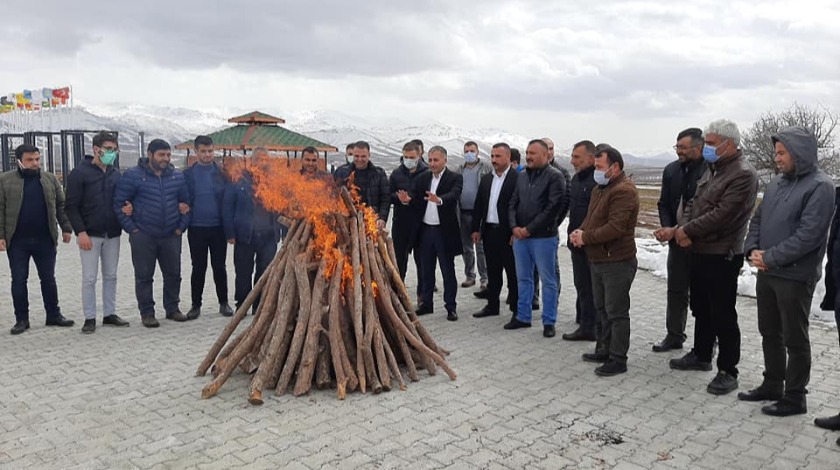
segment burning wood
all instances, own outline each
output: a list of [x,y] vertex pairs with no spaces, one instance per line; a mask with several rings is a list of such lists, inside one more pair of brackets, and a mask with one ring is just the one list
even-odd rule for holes
[[[405,368],[411,382],[419,379],[418,369],[423,368],[432,376],[440,366],[453,381],[457,376],[443,358],[449,353],[437,345],[416,317],[410,298],[396,268],[396,262],[386,234],[376,229],[376,215],[343,187],[337,194],[322,181],[298,181],[290,185],[287,177],[281,186],[275,178],[283,178],[283,169],[251,166],[247,169],[253,174],[256,196],[267,209],[285,214],[292,222],[282,248],[210,349],[196,373],[202,377],[210,369],[214,379],[202,390],[202,398],[212,398],[237,367],[252,375],[248,399],[251,404],[263,404],[263,390],[272,389],[280,396],[290,389],[297,396],[308,393],[314,384],[319,388],[335,387],[338,399],[344,399],[347,392],[372,390],[375,394],[397,385],[403,391],[406,387],[401,366]],[[234,333],[255,301],[262,297],[252,322],[231,340]],[[309,201],[314,193],[319,200]]]

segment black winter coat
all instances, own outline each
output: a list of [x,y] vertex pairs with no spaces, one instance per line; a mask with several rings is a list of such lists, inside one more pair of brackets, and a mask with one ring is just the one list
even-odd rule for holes
[[354,183],[360,190],[361,200],[370,207],[378,214],[378,218],[386,222],[390,212],[390,205],[391,201],[388,178],[384,170],[369,163],[366,169],[362,170],[357,170],[352,162],[339,168],[334,175],[335,180],[341,185],[346,185],[352,173],[356,173]]
[[527,229],[531,238],[539,238],[558,237],[558,218],[566,191],[565,179],[562,173],[551,165],[547,165],[539,169],[527,169],[518,174],[517,185],[510,202],[508,215],[511,228],[522,227]]
[[83,232],[92,237],[110,238],[119,237],[122,231],[121,227],[113,208],[113,200],[115,189],[121,177],[120,171],[112,166],[108,166],[103,170],[93,163],[93,156],[86,155],[84,160],[68,174],[67,181],[65,209],[73,229],[76,235]]
[[697,183],[708,167],[704,160],[700,160],[683,163],[676,161],[669,163],[663,171],[660,197],[658,204],[660,223],[662,227],[673,227],[679,225],[679,217],[678,210],[681,201],[689,202],[697,190]]
[[[596,185],[594,178],[594,165],[576,173],[572,178],[570,184],[570,197],[569,222],[566,233],[570,233],[581,226],[588,212],[592,191]],[[570,243],[568,247],[574,247]]]
[[391,173],[389,180],[389,191],[394,208],[392,224],[392,239],[407,239],[410,247],[414,247],[424,213],[415,205],[408,204],[404,206],[395,193],[400,190],[408,191],[409,195],[414,194],[414,185],[420,175],[428,172],[428,166],[420,160],[414,173],[401,165]]

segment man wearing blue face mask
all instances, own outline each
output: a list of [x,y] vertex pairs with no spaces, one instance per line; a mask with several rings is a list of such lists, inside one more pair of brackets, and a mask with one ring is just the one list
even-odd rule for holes
[[94,136],[92,143],[93,156],[88,156],[70,172],[67,179],[66,202],[66,211],[77,238],[82,264],[82,307],[85,318],[82,332],[86,334],[94,333],[96,328],[96,281],[101,261],[102,287],[103,325],[126,327],[130,324],[115,314],[117,277],[122,229],[112,206],[114,192],[121,175],[114,167],[119,151],[117,139],[113,134],[104,131]]
[[476,293],[479,297],[484,296],[487,286],[487,271],[482,242],[473,243],[472,237],[473,215],[480,180],[483,176],[492,172],[492,166],[485,160],[480,157],[477,142],[469,141],[464,144],[464,163],[457,168],[456,173],[463,176],[463,187],[459,201],[460,215],[460,230],[463,248],[463,259],[465,266],[465,273],[466,279],[460,286],[466,288],[476,285],[476,276],[475,269],[477,264],[481,290]]
[[707,387],[707,392],[713,394],[727,394],[738,388],[738,365],[740,358],[740,335],[736,307],[738,279],[744,260],[744,243],[748,223],[754,207],[758,188],[757,171],[749,164],[739,148],[741,132],[733,121],[719,120],[711,123],[704,133],[703,157],[711,165],[698,182],[695,197],[691,200],[675,236],[677,243],[684,248],[691,247],[690,276],[690,307],[695,318],[694,348],[680,359],[671,359],[670,364],[671,369],[708,371],[712,369],[711,362],[715,340],[718,340],[719,352],[717,361],[718,373]]

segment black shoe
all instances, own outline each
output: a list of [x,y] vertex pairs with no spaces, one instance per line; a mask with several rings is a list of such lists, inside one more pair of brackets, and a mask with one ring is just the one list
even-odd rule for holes
[[556,334],[556,330],[554,325],[544,325],[543,336],[547,338],[551,338],[555,336]]
[[103,317],[102,325],[109,325],[117,327],[127,327],[131,324],[122,318],[115,314],[114,314]]
[[595,374],[599,376],[606,376],[604,377],[613,376],[627,372],[627,365],[613,360],[609,360],[594,370]]
[[562,337],[563,340],[572,341],[596,341],[597,339],[594,334],[586,333],[580,328],[571,333],[563,334]]
[[678,350],[683,348],[683,342],[675,340],[670,337],[666,337],[664,340],[657,344],[653,344],[652,350],[655,352],[664,352],[672,350]]
[[476,298],[483,299],[487,299],[489,295],[488,289],[484,288],[480,290],[473,293],[473,294]]
[[165,318],[169,320],[172,320],[178,322],[184,322],[188,321],[188,318],[179,310],[175,310],[177,311],[170,312],[166,314]]
[[600,353],[596,352],[594,353],[586,353],[582,354],[582,359],[587,362],[600,363],[606,363],[609,359],[609,355],[606,353]]
[[540,302],[537,300],[536,300],[532,302],[532,310],[535,311],[540,309]]
[[840,431],[840,413],[839,415],[823,418],[816,418],[813,423],[818,427],[829,430]]
[[234,312],[234,311],[228,303],[220,303],[219,312],[221,315],[225,317],[229,317],[233,316]]
[[796,399],[784,398],[773,404],[764,406],[761,409],[762,413],[773,416],[783,417],[807,413],[807,407],[804,397],[800,399]]
[[775,390],[763,384],[756,388],[745,392],[739,392],[737,396],[738,400],[751,402],[764,401],[777,401],[783,398],[782,390],[779,389]]
[[502,327],[506,330],[512,330],[524,328],[529,328],[532,326],[530,322],[529,323],[523,322],[514,317],[511,321]]
[[10,333],[13,335],[18,335],[22,333],[26,330],[30,328],[30,325],[28,321],[20,321],[15,323],[15,325],[11,328]]
[[416,315],[419,316],[425,315],[433,313],[433,309],[431,308],[427,308],[426,306],[422,305],[416,309],[415,312]]
[[706,362],[700,361],[694,353],[695,352],[690,352],[678,359],[670,359],[669,364],[671,369],[689,371],[712,371],[712,366],[711,362]]
[[82,334],[91,334],[95,332],[96,328],[96,320],[94,319],[86,319],[81,330]]
[[727,394],[737,389],[739,385],[736,377],[724,371],[719,371],[713,380],[707,385],[707,392],[716,395],[722,395]]
[[475,318],[482,318],[492,316],[499,316],[499,312],[498,311],[494,312],[491,311],[486,307],[484,308],[478,312],[473,314],[474,319]]
[[454,310],[448,310],[447,313],[447,320],[450,321],[456,321],[458,320],[458,316],[456,311]]
[[46,320],[45,325],[48,326],[71,327],[76,323],[72,320],[67,319],[62,315],[60,314],[54,318]]
[[201,307],[199,306],[193,306],[188,312],[185,317],[189,320],[194,320],[198,318],[200,316],[201,312]]
[[469,278],[462,282],[460,286],[463,288],[467,288],[472,287],[476,285],[476,283],[475,279],[469,279]]
[[154,316],[143,316],[142,319],[142,325],[148,328],[156,328],[160,326],[160,324],[156,319]]

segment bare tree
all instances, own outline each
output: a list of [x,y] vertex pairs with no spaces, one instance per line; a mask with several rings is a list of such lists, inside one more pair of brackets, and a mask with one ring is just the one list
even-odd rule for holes
[[803,126],[813,131],[817,139],[819,167],[836,180],[840,177],[840,154],[835,148],[835,131],[840,121],[840,117],[824,106],[811,107],[795,103],[789,108],[780,112],[767,111],[760,116],[742,138],[741,145],[744,154],[759,172],[763,186],[776,173],[774,160],[775,156],[775,149],[770,137],[782,128],[789,126]]

